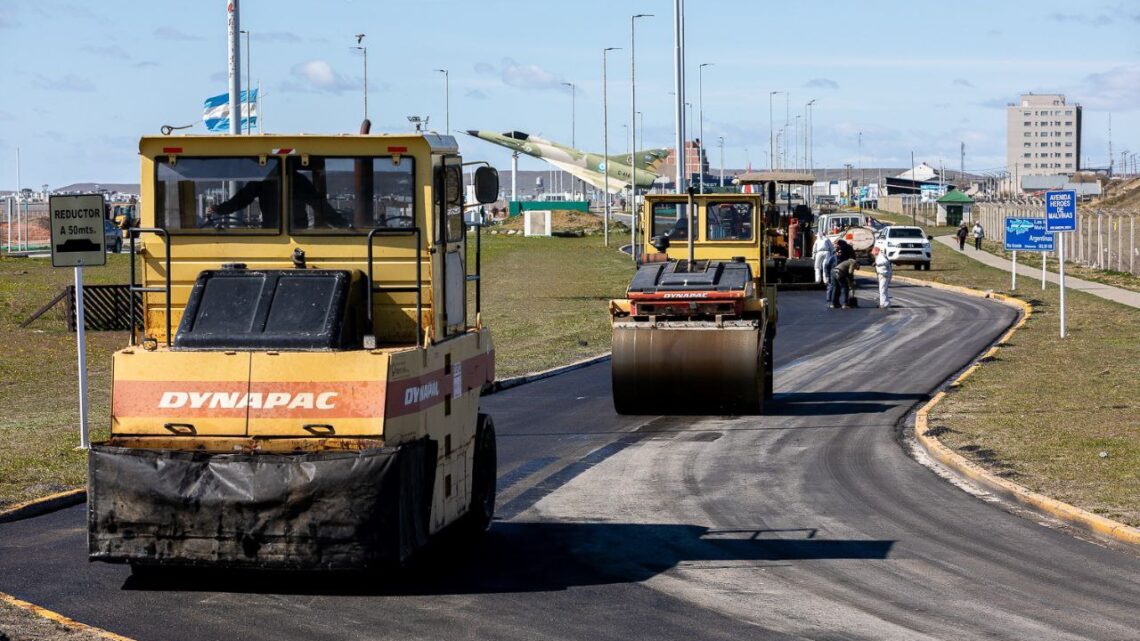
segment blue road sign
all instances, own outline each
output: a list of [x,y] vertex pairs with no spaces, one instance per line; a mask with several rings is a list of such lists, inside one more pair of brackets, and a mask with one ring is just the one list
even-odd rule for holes
[[1054,235],[1046,230],[1046,218],[1005,218],[1005,241],[1004,246],[1007,251],[1054,251]]
[[1076,230],[1076,198],[1075,191],[1068,190],[1064,191],[1046,191],[1046,228],[1048,232],[1071,231]]

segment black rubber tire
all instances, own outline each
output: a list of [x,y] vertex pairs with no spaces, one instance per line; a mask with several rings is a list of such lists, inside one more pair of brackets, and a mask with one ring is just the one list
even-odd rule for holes
[[917,271],[921,271],[923,267],[921,263],[917,263],[914,265],[914,269]]
[[774,395],[774,370],[773,347],[773,339],[767,336],[764,341],[762,356],[762,366],[764,369],[764,386],[761,403],[759,409],[759,413],[763,414],[763,401],[772,399]]
[[497,487],[497,449],[496,436],[493,421],[490,415],[480,413],[478,417],[473,464],[471,502],[466,519],[466,527],[475,532],[484,532],[489,528],[494,516]]

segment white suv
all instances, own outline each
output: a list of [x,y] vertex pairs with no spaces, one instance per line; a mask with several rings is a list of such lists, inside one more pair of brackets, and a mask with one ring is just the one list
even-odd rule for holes
[[919,227],[890,225],[880,230],[876,235],[875,245],[881,252],[885,252],[888,259],[896,265],[913,265],[918,270],[929,270],[931,261],[931,250],[930,237]]

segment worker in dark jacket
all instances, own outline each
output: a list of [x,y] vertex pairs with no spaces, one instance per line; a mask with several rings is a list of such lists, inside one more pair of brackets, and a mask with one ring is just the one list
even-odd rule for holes
[[964,251],[964,247],[969,231],[966,221],[962,221],[956,232],[956,236],[958,241],[960,251]]
[[859,265],[854,257],[838,262],[832,275],[836,283],[831,304],[832,308],[838,307],[851,308],[856,306],[854,292],[854,275]]
[[836,247],[837,263],[841,263],[847,260],[856,260],[856,254],[852,245],[843,239],[836,240]]

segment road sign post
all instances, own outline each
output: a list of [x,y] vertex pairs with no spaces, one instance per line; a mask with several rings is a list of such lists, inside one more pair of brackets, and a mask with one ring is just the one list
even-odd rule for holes
[[1070,232],[1076,230],[1076,195],[1074,190],[1046,191],[1046,230],[1057,234],[1059,242],[1059,275],[1060,297],[1060,338],[1066,338],[1065,280],[1064,265],[1065,261],[1064,246],[1064,233],[1057,232]]
[[1005,237],[1004,246],[1006,250],[1012,252],[1011,273],[1011,289],[1016,290],[1017,251],[1031,251],[1042,252],[1054,250],[1054,236],[1046,232],[1045,218],[1005,218]]
[[106,264],[104,225],[104,197],[99,194],[88,195],[50,196],[49,201],[51,232],[51,247],[52,263],[54,267],[74,267],[76,313],[77,361],[79,396],[80,430],[80,449],[88,449],[90,445],[88,423],[85,324],[83,286],[83,265],[101,266]]

